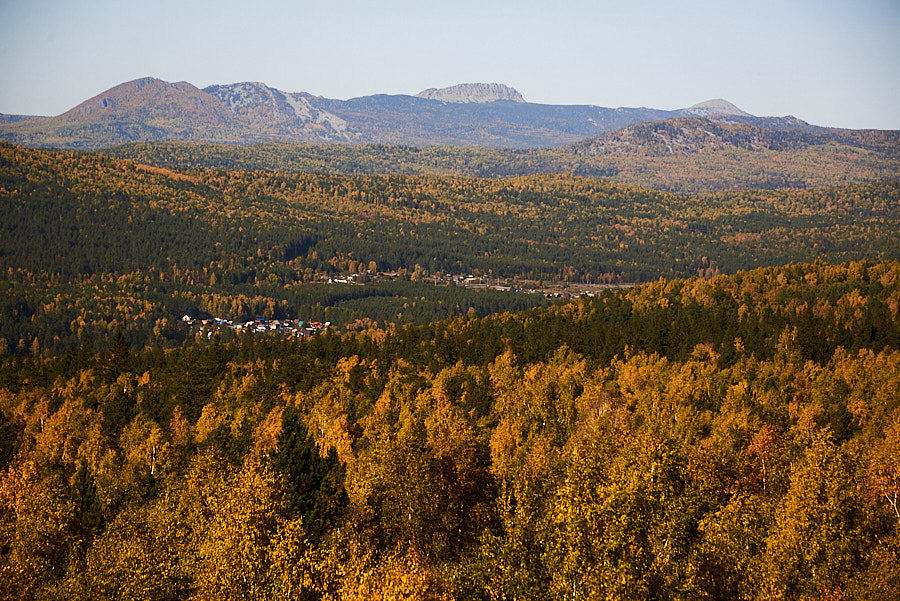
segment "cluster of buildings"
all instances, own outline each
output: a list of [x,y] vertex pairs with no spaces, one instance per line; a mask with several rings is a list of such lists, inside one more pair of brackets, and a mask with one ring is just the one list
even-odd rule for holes
[[459,275],[447,274],[426,277],[425,281],[439,285],[455,285],[473,289],[486,289],[500,291],[509,291],[530,294],[539,294],[551,299],[566,299],[595,296],[605,290],[612,288],[629,287],[633,284],[592,284],[577,282],[564,282],[552,281],[542,282],[520,279],[512,280],[500,278],[468,275]]
[[[512,280],[493,276],[439,273],[422,277],[422,281],[439,286],[460,286],[465,288],[534,294],[539,294],[551,299],[567,299],[585,297],[592,297],[607,289],[629,287],[634,284],[569,282],[557,281],[538,281],[519,279]],[[326,280],[328,284],[362,284],[370,282],[395,281],[399,276],[398,272],[386,273],[380,272],[370,277],[367,273],[364,277],[354,274],[331,277]]]
[[312,336],[324,332],[331,326],[330,322],[322,322],[316,321],[308,322],[297,319],[270,319],[258,318],[252,321],[240,322],[211,317],[201,317],[195,318],[185,315],[182,319],[183,323],[189,327],[194,327],[208,331],[210,336],[219,329],[227,328],[239,333],[251,332],[256,333],[270,333],[298,337]]

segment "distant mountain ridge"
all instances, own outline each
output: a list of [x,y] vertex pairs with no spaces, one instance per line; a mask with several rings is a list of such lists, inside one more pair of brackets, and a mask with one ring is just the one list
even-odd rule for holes
[[757,118],[721,99],[704,102],[685,109],[671,111],[648,108],[609,108],[587,105],[547,105],[526,102],[519,92],[502,84],[462,84],[447,88],[426,90],[416,95],[376,95],[344,100],[329,99],[303,92],[289,93],[255,82],[214,85],[201,89],[187,82],[171,83],[148,77],[120,84],[58,116],[42,118],[11,116],[0,118],[0,140],[27,146],[90,149],[133,142],[180,141],[246,144],[269,142],[379,144],[419,146],[452,145],[526,149],[566,146],[635,124],[689,116],[740,122],[765,128],[808,131],[820,129],[794,118]]
[[712,118],[688,116],[659,121],[637,123],[578,142],[571,147],[577,156],[599,156],[608,155],[658,157],[676,155],[691,155],[726,150],[763,151],[789,151],[828,143],[845,144],[856,148],[873,150],[900,157],[900,132],[864,130],[839,130],[812,126],[794,118],[747,118],[741,115],[718,115]]
[[41,116],[19,115],[10,114],[6,114],[0,113],[0,124],[5,123],[14,123],[44,118],[46,117]]

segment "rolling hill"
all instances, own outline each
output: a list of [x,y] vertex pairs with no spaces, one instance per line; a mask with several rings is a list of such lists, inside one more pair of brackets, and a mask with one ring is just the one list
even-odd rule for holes
[[485,177],[504,177],[551,173],[569,173],[673,192],[693,194],[734,189],[809,189],[839,185],[900,179],[900,132],[839,130],[814,127],[792,118],[769,118],[767,127],[756,126],[739,116],[714,118],[682,117],[646,123],[637,123],[562,147],[542,149],[512,149],[463,146],[398,146],[388,145],[267,143],[252,145],[205,144],[178,142],[135,143],[100,149],[101,153],[170,169],[240,169],[351,175],[451,175]]

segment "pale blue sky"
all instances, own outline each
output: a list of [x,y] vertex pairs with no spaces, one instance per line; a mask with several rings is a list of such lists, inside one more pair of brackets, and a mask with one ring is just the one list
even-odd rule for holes
[[713,98],[724,98],[755,115],[794,115],[817,125],[857,128],[900,129],[900,0],[836,0],[684,1],[466,0],[436,3],[423,0],[217,1],[165,0],[0,0],[0,113],[57,115],[114,85],[144,76],[205,85],[259,80],[287,92],[304,92],[341,99],[380,93],[405,94],[467,82],[499,82],[515,87],[530,102],[675,109]]

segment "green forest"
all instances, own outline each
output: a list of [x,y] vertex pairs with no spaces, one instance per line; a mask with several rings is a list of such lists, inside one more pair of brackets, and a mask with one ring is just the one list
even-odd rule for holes
[[[123,147],[121,156],[0,146],[0,600],[400,599],[455,600],[608,599],[900,599],[900,185],[861,168],[852,176],[748,189],[728,183],[744,174],[709,156],[653,172],[653,179],[686,172],[712,182],[723,168],[722,189],[623,183],[555,165],[522,173],[500,150],[492,160],[510,170],[470,171],[492,151],[387,147],[220,146],[169,144]],[[328,329],[305,338],[185,324],[205,320],[329,321]],[[820,166],[800,141],[793,156],[808,175]],[[540,151],[521,151],[522,161],[542,160]]]

